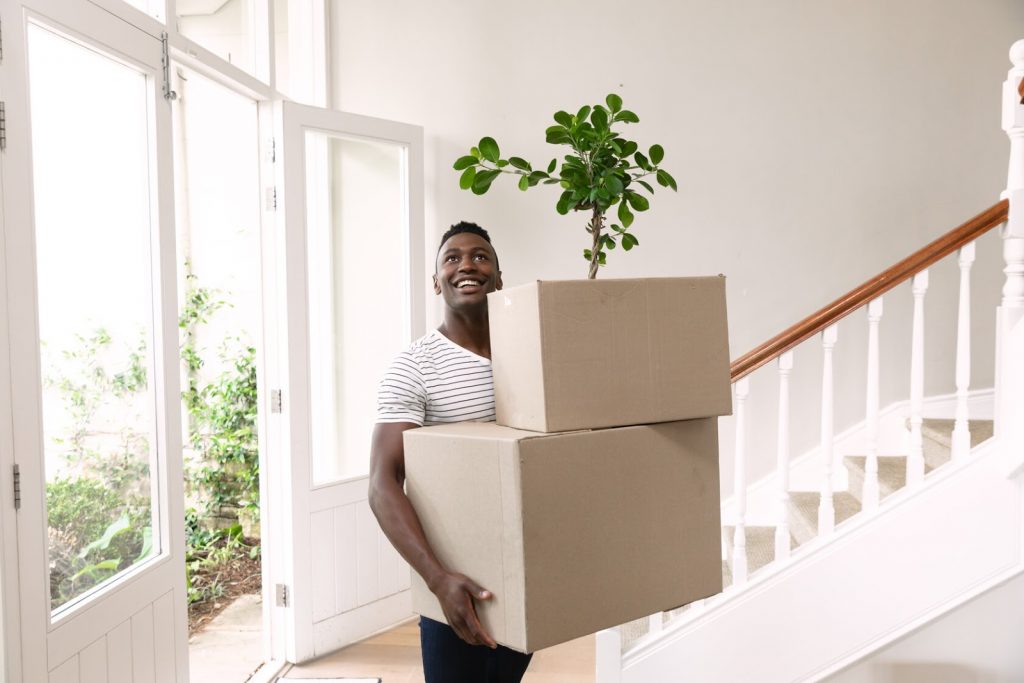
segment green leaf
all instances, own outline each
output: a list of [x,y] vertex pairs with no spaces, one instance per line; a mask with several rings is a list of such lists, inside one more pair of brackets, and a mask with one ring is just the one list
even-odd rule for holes
[[570,207],[572,200],[572,192],[566,191],[561,194],[556,206],[556,211],[561,215],[566,215],[570,209]]
[[508,159],[509,164],[518,169],[528,171],[532,170],[531,164],[525,160],[521,158],[513,156]]
[[599,251],[598,256],[598,261],[599,265],[603,266],[606,265],[606,253],[602,251]]
[[645,181],[641,180],[639,180],[635,181],[646,189],[652,194],[654,193],[654,189],[653,188],[650,184]]
[[595,108],[591,114],[590,119],[594,127],[599,131],[606,131],[608,127],[608,115],[606,110],[602,107]]
[[626,230],[632,223],[634,218],[626,202],[624,201],[619,204],[617,215],[620,222]]
[[633,112],[628,110],[622,110],[615,115],[614,120],[629,123],[638,123],[639,119],[637,115]]
[[525,175],[520,177],[518,184],[520,191],[526,191],[530,186],[530,177]]
[[606,102],[610,111],[614,114],[620,111],[622,106],[622,98],[616,94],[609,94],[606,98]]
[[622,157],[627,157],[632,155],[638,149],[638,145],[632,141],[623,141],[622,145],[623,149]]
[[650,170],[650,164],[647,158],[642,152],[637,152],[634,154],[634,158],[636,165],[645,170]]
[[649,202],[647,198],[635,192],[630,192],[625,195],[632,209],[638,212],[649,210]]
[[479,145],[480,152],[485,159],[496,164],[500,157],[499,146],[493,138],[485,137],[480,140]]
[[152,550],[153,545],[152,542],[152,526],[143,527],[142,536],[143,544],[134,562],[138,562],[146,558]]
[[550,144],[572,144],[572,139],[567,130],[561,126],[552,126],[545,130],[546,142]]
[[472,183],[472,191],[474,194],[481,195],[487,192],[495,178],[500,175],[500,171],[494,170],[485,170],[477,172]]
[[625,231],[622,227],[617,224],[613,224],[609,227],[615,232],[620,233],[620,234],[625,232]]
[[637,238],[633,234],[627,233],[622,235],[622,245],[624,250],[628,251],[639,244]]
[[557,165],[557,159],[552,159],[547,168],[547,172],[548,174],[553,173]]
[[588,105],[584,105],[577,111],[576,118],[577,122],[581,122],[586,120],[591,111],[591,107]]
[[475,159],[480,160],[482,157],[480,151],[478,147],[471,147],[470,153]]
[[460,177],[459,184],[461,189],[465,190],[470,189],[473,185],[474,178],[476,174],[476,167],[474,166],[465,169]]
[[114,538],[120,533],[130,528],[130,522],[127,514],[124,514],[106,528],[101,538],[87,545],[79,552],[78,557],[84,559],[92,550],[106,550]]
[[556,184],[562,182],[557,178],[550,178],[548,179],[543,181],[543,184]]
[[602,240],[604,245],[607,249],[612,250],[616,248],[616,243],[613,237],[607,235],[603,235]]
[[584,249],[583,254],[584,258],[588,261],[590,261],[592,257],[592,251],[589,249]]
[[559,110],[561,111],[556,112],[553,117],[556,122],[567,128],[571,127],[573,123],[573,119],[572,115],[565,111]]
[[605,184],[609,191],[617,195],[622,193],[624,189],[624,185],[619,177],[613,174],[606,177]]
[[649,150],[650,158],[651,162],[656,165],[662,161],[664,157],[664,151],[661,145],[656,144],[651,146]]
[[460,171],[477,164],[478,160],[476,156],[466,155],[468,156],[463,156],[457,159],[453,165],[453,170]]
[[499,168],[503,168],[509,165],[509,161],[507,160],[500,159],[496,162],[496,166]]
[[668,172],[659,169],[656,173],[656,178],[659,184],[665,187],[669,187],[675,191],[677,191],[677,187],[676,182],[672,176]]

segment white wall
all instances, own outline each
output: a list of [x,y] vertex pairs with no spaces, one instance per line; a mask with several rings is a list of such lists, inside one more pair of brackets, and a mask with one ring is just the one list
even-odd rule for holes
[[[1008,144],[999,126],[1000,86],[1008,68],[1007,48],[1024,34],[1024,4],[1014,0],[968,3],[957,0],[853,1],[818,3],[802,0],[668,3],[640,0],[627,6],[608,0],[496,3],[335,0],[330,6],[333,102],[338,109],[421,124],[426,128],[427,245],[434,245],[446,226],[460,219],[475,220],[492,231],[508,286],[537,278],[584,277],[584,219],[553,212],[557,191],[543,186],[521,194],[511,182],[499,183],[483,198],[459,190],[451,162],[484,135],[493,135],[504,149],[541,163],[554,156],[542,138],[553,111],[600,101],[613,90],[642,118],[628,133],[643,146],[658,142],[667,150],[665,165],[680,183],[679,194],[661,191],[634,225],[642,246],[629,254],[612,253],[602,278],[726,273],[734,358],[993,203],[1004,186]],[[842,333],[836,359],[851,359],[836,375],[842,402],[836,428],[863,418],[862,355],[848,340],[864,333]],[[882,403],[906,397],[905,341],[894,340],[885,350],[890,366]],[[977,386],[991,386],[991,326],[979,317]],[[765,380],[769,406],[750,405],[765,424],[750,443],[774,443],[774,380]],[[952,343],[929,341],[929,369],[952,362]],[[816,439],[816,411],[798,426],[794,448],[799,451]],[[952,371],[930,372],[928,394],[952,391]],[[753,454],[752,478],[770,471],[774,446]],[[794,394],[814,399],[819,379],[811,372]],[[899,304],[887,302],[887,323],[896,331]],[[723,469],[723,489],[731,489],[728,462]],[[992,275],[987,290],[998,290],[998,275]],[[998,263],[997,243],[986,252]],[[955,292],[953,279],[937,289]],[[430,302],[428,321],[440,310]],[[932,326],[949,326],[933,315]]]
[[1024,575],[1015,578],[968,603],[828,680],[832,683],[1006,683],[1024,680],[1024,649],[1021,645],[1024,634]]

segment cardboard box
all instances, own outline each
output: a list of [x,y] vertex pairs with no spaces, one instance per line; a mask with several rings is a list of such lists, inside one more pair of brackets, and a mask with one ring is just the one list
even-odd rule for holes
[[[487,423],[463,423],[405,431],[407,491],[433,549],[445,567],[469,576],[495,596],[478,605],[478,615],[497,642],[528,653],[715,594],[722,590],[720,503],[716,417],[697,420],[558,434],[527,432]],[[439,603],[416,572],[412,575],[413,610],[434,620],[445,621]]]
[[515,428],[549,432],[662,422],[731,414],[731,394],[724,276],[705,277],[558,281],[540,281],[491,293],[488,302],[497,423]]

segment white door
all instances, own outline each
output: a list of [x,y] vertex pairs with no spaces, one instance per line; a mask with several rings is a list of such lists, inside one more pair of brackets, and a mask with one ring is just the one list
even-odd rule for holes
[[2,225],[0,360],[5,395],[0,404],[0,468],[5,485],[18,467],[21,491],[3,488],[5,637],[7,680],[24,682],[187,681],[188,677],[173,206],[169,103],[164,99],[161,37],[144,32],[94,5],[56,0],[4,0],[0,5],[3,39],[0,88],[6,115],[6,146],[0,154]]
[[278,165],[278,211],[283,211],[285,225],[272,249],[278,259],[267,279],[277,278],[279,384],[281,391],[279,433],[271,438],[281,449],[282,470],[270,476],[281,488],[270,494],[286,501],[287,517],[277,531],[285,548],[279,593],[287,625],[287,659],[297,663],[327,653],[411,616],[408,568],[381,532],[366,503],[370,436],[375,418],[377,383],[395,354],[423,332],[423,248],[422,129],[415,126],[320,109],[286,102],[277,109],[281,158]]

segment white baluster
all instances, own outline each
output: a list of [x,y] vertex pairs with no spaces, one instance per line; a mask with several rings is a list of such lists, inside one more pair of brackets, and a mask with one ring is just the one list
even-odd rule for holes
[[923,454],[923,440],[921,430],[923,421],[924,363],[924,299],[929,283],[928,270],[924,269],[912,278],[912,290],[914,301],[911,354],[910,401],[910,452],[907,459],[907,485],[911,486],[923,482],[925,470]]
[[734,498],[736,502],[736,519],[733,545],[732,586],[737,587],[747,580],[748,567],[746,548],[745,519],[746,509],[746,428],[745,405],[749,392],[749,383],[747,378],[742,378],[735,383],[735,423],[736,427],[735,448]]
[[879,402],[879,380],[880,370],[879,347],[879,324],[883,314],[883,297],[870,301],[867,307],[868,333],[867,385],[866,400],[866,455],[864,487],[862,493],[862,503],[865,510],[875,510],[879,503],[878,460]]
[[621,626],[596,632],[595,641],[595,683],[620,683],[622,678],[622,658],[621,649],[622,645]]
[[970,438],[968,416],[968,395],[971,371],[970,269],[975,259],[975,242],[963,246],[959,253],[960,282],[958,316],[955,378],[956,386],[956,402],[955,419],[951,447],[953,459],[958,460],[964,458],[970,450]]
[[649,628],[648,633],[652,634],[659,633],[663,630],[663,613],[659,612],[649,616],[648,623]]
[[775,561],[786,560],[790,554],[789,504],[790,424],[789,386],[789,378],[793,365],[793,355],[791,350],[782,354],[778,359],[779,379],[779,400],[777,454],[779,490],[777,520],[775,535]]
[[1005,452],[1012,453],[1012,471],[1024,469],[1024,421],[1020,417],[1024,410],[1024,107],[1021,103],[1018,88],[1024,74],[1024,40],[1018,40],[1010,49],[1011,68],[1003,87],[1002,125],[1010,140],[1010,153],[1006,191],[1001,195],[1010,202],[1008,221],[1002,231],[1005,281],[997,317],[996,408],[995,432],[1003,443]]
[[832,481],[834,424],[833,352],[838,336],[838,324],[833,324],[822,332],[823,356],[822,392],[821,403],[821,442],[820,446],[823,469],[822,489],[818,514],[818,535],[829,535],[834,530],[835,520]]

